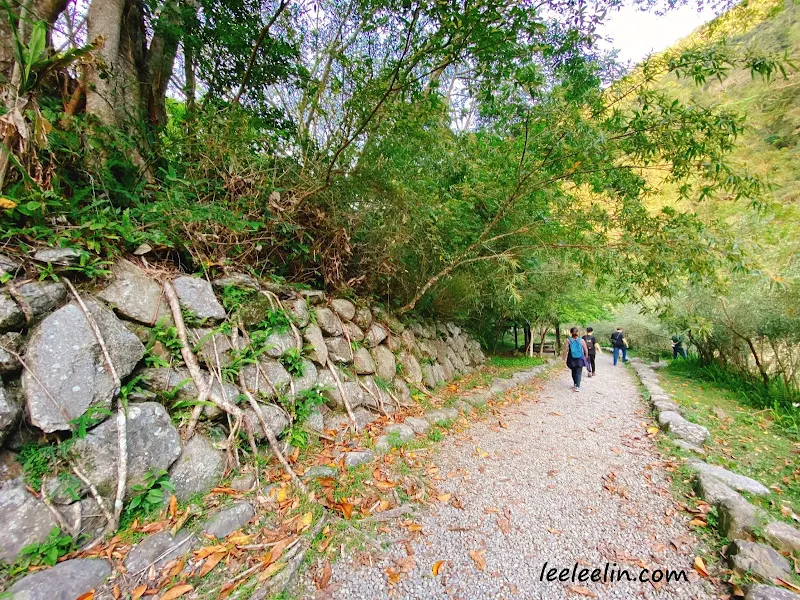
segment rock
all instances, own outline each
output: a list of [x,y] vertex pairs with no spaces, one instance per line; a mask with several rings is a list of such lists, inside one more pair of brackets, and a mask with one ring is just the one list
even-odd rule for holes
[[399,377],[395,377],[393,381],[393,386],[396,393],[395,394],[401,405],[406,407],[413,406],[415,403],[408,386],[404,380]]
[[213,280],[212,285],[216,288],[222,290],[227,287],[233,286],[234,287],[245,290],[258,291],[260,290],[260,284],[255,278],[247,274],[238,272],[231,272],[222,277]]
[[296,326],[303,328],[309,324],[310,318],[310,314],[306,300],[302,298],[295,298],[284,303]]
[[0,545],[0,561],[13,562],[19,553],[25,546],[46,540],[51,530],[58,526],[53,516],[44,504],[26,490],[22,477],[18,477],[4,483],[0,488],[0,521],[3,525],[3,541]]
[[278,333],[277,332],[269,335],[266,339],[264,345],[266,355],[273,358],[277,358],[283,355],[286,351],[291,350],[296,348],[296,339],[290,332]]
[[352,320],[354,323],[356,325],[363,330],[367,330],[371,325],[373,321],[372,313],[368,308],[364,307],[358,307]]
[[248,524],[255,515],[254,507],[248,502],[242,501],[234,504],[230,507],[219,512],[206,523],[203,531],[208,535],[213,536],[220,540],[224,538]]
[[314,310],[316,317],[316,323],[322,331],[325,334],[329,336],[341,336],[343,332],[341,323],[339,319],[331,309],[323,307],[319,307]]
[[[132,486],[143,483],[146,472],[153,470],[166,470],[177,460],[181,453],[181,445],[178,433],[172,423],[169,415],[162,405],[154,402],[129,404],[127,425],[128,472],[126,498],[133,494]],[[90,481],[94,483],[101,495],[105,497],[113,497],[116,488],[117,476],[117,448],[118,440],[116,419],[112,418],[105,421],[88,432],[85,438],[76,440],[74,450],[82,469]]]
[[354,358],[353,360],[355,369],[357,374],[362,375],[373,374],[376,370],[376,366],[369,351],[365,348],[361,347],[354,354]]
[[375,456],[374,452],[367,450],[362,451],[344,452],[344,463],[347,468],[354,468],[360,465],[372,462],[374,460]]
[[46,248],[36,251],[33,256],[33,259],[40,262],[65,266],[76,265],[79,261],[82,253],[78,250],[73,248]]
[[708,430],[704,427],[690,422],[683,418],[679,413],[671,411],[665,411],[658,414],[658,418],[659,422],[663,429],[691,444],[697,446],[702,446],[705,441],[709,436]]
[[[176,398],[180,400],[194,400],[198,398],[199,394],[196,386],[187,369],[162,367],[144,369],[139,373],[142,377],[141,383],[144,388],[155,393],[164,392],[174,393]],[[218,381],[214,381],[208,398],[219,400],[226,399],[231,402],[235,401],[240,392],[238,388],[228,383],[221,387]],[[215,407],[206,406],[205,412],[211,419],[221,411]],[[204,372],[204,379],[208,376]]]
[[375,421],[378,417],[374,414],[362,406],[359,406],[353,409],[353,415],[355,418],[358,429],[361,431],[370,424]]
[[790,581],[794,578],[789,561],[771,547],[761,544],[744,540],[734,540],[728,547],[727,554],[730,566],[737,572],[741,574],[752,574],[764,581],[770,582],[774,579],[778,578]]
[[228,337],[222,333],[209,328],[196,328],[191,330],[191,336],[196,345],[196,352],[208,368],[212,370],[217,370],[217,359],[221,367],[228,366],[231,361],[230,354],[233,348]]
[[706,451],[702,447],[696,446],[685,441],[681,439],[676,438],[672,440],[673,445],[686,451],[690,451],[702,456],[706,455]]
[[241,492],[247,492],[253,489],[256,482],[256,476],[252,473],[244,473],[234,478],[230,485],[231,489]]
[[[86,317],[77,304],[70,303],[45,318],[34,330],[28,342],[25,359],[28,368],[23,372],[22,379],[30,422],[46,432],[70,429],[69,421],[80,417],[91,406],[110,408],[115,384],[108,372],[98,343]],[[145,353],[144,345],[112,313],[87,296],[85,303],[102,334],[109,353],[119,377],[125,379]]]
[[339,315],[342,320],[350,321],[355,317],[356,309],[354,304],[348,300],[344,299],[333,299],[331,302],[331,306],[335,312]]
[[769,516],[761,509],[756,507],[739,495],[735,497],[725,497],[717,503],[719,518],[719,529],[725,537],[731,540],[748,538],[751,533],[759,529],[765,524],[769,522]]
[[153,325],[165,317],[171,318],[171,314],[160,284],[147,275],[143,270],[128,260],[120,259],[112,266],[113,282],[97,294],[98,297],[111,305],[117,313],[125,317],[146,325]]
[[21,329],[24,325],[25,321],[24,314],[15,301],[7,294],[0,294],[0,332],[7,331],[13,329]]
[[[282,364],[274,359],[262,358],[257,365],[251,364],[244,366],[242,370],[244,380],[248,390],[261,397],[266,399],[270,399],[275,397],[274,387],[279,394],[284,392],[289,386],[291,380],[291,376]],[[267,380],[272,384],[271,387]]]
[[14,427],[17,423],[22,413],[22,408],[16,400],[11,397],[11,393],[6,391],[0,379],[0,445],[1,447],[5,439],[11,432]]
[[329,466],[319,465],[315,465],[306,470],[303,478],[307,480],[331,477],[332,478],[338,477],[339,471],[335,468]]
[[369,348],[374,348],[376,347],[387,338],[388,334],[385,328],[381,324],[373,323],[366,332],[365,337],[365,345]]
[[226,312],[214,294],[211,284],[204,279],[188,276],[182,276],[174,279],[173,284],[181,305],[196,318],[200,320],[225,320]]
[[209,439],[199,434],[195,434],[185,445],[179,458],[171,467],[169,471],[170,479],[175,487],[174,493],[179,500],[185,501],[195,494],[207,492],[217,485],[222,476],[225,465],[225,461],[223,453],[215,448]]
[[388,426],[385,430],[384,434],[377,439],[375,447],[378,452],[386,452],[393,448],[404,444],[414,439],[415,433],[413,429],[407,424],[396,424]]
[[380,345],[370,350],[375,366],[375,374],[387,382],[391,382],[394,378],[396,373],[396,364],[394,355],[386,346]]
[[437,381],[434,369],[431,364],[423,364],[421,368],[423,383],[427,388],[432,389],[436,387]]
[[66,298],[66,289],[61,282],[43,281],[35,281],[19,285],[17,288],[20,294],[30,306],[34,321],[35,321],[47,315],[64,302]]
[[48,498],[52,503],[60,505],[69,505],[79,501],[88,491],[88,487],[76,476],[69,472],[65,472],[56,477],[51,477],[46,480],[42,488],[41,493]]
[[406,417],[403,423],[407,425],[417,434],[426,434],[430,428],[430,423],[426,419],[415,417]]
[[470,414],[474,408],[470,404],[462,400],[456,400],[452,405],[453,408],[457,409],[460,413],[465,414]]
[[321,291],[317,290],[300,290],[299,293],[307,302],[310,305],[317,305],[321,304],[325,302],[325,293]]
[[[339,388],[329,370],[327,369],[320,373],[318,383],[322,388],[322,394],[326,399],[329,406],[334,409],[343,409],[344,405]],[[346,375],[337,369],[338,376],[342,384],[342,388],[352,409],[364,403],[364,395],[363,391],[356,381],[348,381]]]
[[16,353],[20,353],[23,341],[22,335],[16,332],[8,332],[0,336],[0,375],[7,375],[15,373],[21,369],[21,365],[14,355],[6,350],[9,350]]
[[745,595],[745,600],[800,600],[800,595],[792,592],[786,589],[762,584],[752,584],[744,587]]
[[423,379],[421,367],[415,357],[411,354],[407,352],[403,352],[399,355],[398,359],[402,367],[402,373],[405,378],[412,383],[421,384]]
[[764,538],[773,546],[779,550],[791,553],[792,552],[800,553],[800,530],[782,521],[773,521],[765,526],[763,532]]
[[343,323],[344,332],[351,342],[361,342],[365,339],[365,335],[362,329],[358,327],[358,326],[351,322],[348,321]]
[[330,337],[325,339],[325,344],[327,348],[329,358],[334,361],[340,363],[350,363],[353,359],[351,345],[342,337]]
[[[272,404],[259,403],[260,409],[265,421],[272,431],[276,438],[280,436],[288,426],[289,422],[284,412],[279,408]],[[266,435],[257,416],[252,408],[247,408],[244,412],[244,419],[252,428],[254,436],[258,442],[265,439]]]
[[405,327],[396,317],[378,307],[373,307],[372,311],[374,318],[381,320],[382,322],[386,324],[391,332],[396,335],[400,335],[404,332]]
[[303,423],[306,429],[312,432],[323,433],[325,428],[324,422],[324,418],[321,412],[318,408],[314,408]]
[[167,529],[150,535],[135,545],[128,553],[123,563],[129,575],[135,575],[149,569],[152,564],[157,572],[168,562],[185,555],[198,545],[199,540],[192,534],[187,531],[178,532],[174,537]]
[[691,469],[699,473],[703,473],[716,478],[737,491],[750,493],[754,495],[768,495],[771,491],[759,482],[748,477],[734,473],[718,466],[705,463],[705,462],[693,460],[687,464]]
[[739,499],[743,499],[740,494],[726,485],[720,480],[705,473],[699,472],[695,480],[695,488],[698,496],[707,502],[712,505],[717,505],[724,501],[736,501]]
[[466,396],[462,397],[463,401],[475,407],[484,406],[488,401],[491,397],[492,393],[488,390],[482,390],[480,391],[475,391]]
[[0,270],[1,270],[12,275],[12,276],[22,267],[22,263],[9,255],[0,253]]
[[99,588],[110,575],[111,571],[108,561],[101,559],[77,558],[61,562],[53,567],[32,573],[17,581],[8,591],[14,600],[72,600],[79,597],[93,589]]
[[318,364],[325,366],[327,364],[328,356],[328,352],[321,329],[317,325],[309,324],[304,331],[304,338],[311,348],[309,354],[310,358]]
[[656,401],[652,403],[656,409],[660,412],[668,411],[675,412],[680,412],[679,406],[671,401]]
[[316,367],[313,362],[304,359],[301,364],[302,366],[302,375],[294,378],[294,385],[295,395],[313,388],[317,385],[319,374]]

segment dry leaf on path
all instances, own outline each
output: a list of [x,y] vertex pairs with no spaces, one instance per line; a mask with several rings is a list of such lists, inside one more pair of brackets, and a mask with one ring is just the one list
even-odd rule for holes
[[598,598],[597,594],[593,592],[587,588],[583,586],[573,586],[568,586],[568,590],[572,593],[584,596],[594,598]]
[[704,562],[702,558],[696,555],[693,566],[698,573],[704,577],[708,578],[709,574],[707,570]]
[[332,574],[332,568],[329,560],[325,559],[323,566],[322,573],[317,582],[315,582],[318,589],[320,590],[324,590],[328,587]]
[[220,551],[212,554],[207,558],[200,570],[198,576],[203,577],[216,567],[217,564],[227,555],[228,551]]
[[444,494],[439,494],[436,499],[440,502],[444,503],[448,503],[453,495],[451,493],[448,493]]
[[439,572],[440,572],[441,568],[446,562],[445,560],[438,560],[433,564],[432,568],[432,572],[434,576],[438,576]]
[[484,556],[486,550],[480,550],[478,551],[470,551],[469,554],[478,569],[482,571],[486,569],[486,562]]
[[192,585],[186,584],[181,584],[183,585],[178,585],[168,590],[165,594],[160,597],[160,600],[173,600],[185,594],[194,589]]
[[498,528],[500,529],[503,534],[508,534],[510,530],[510,521],[505,518],[498,518],[497,521]]
[[274,575],[287,565],[285,562],[275,562],[267,567],[261,574],[259,577],[259,583],[262,583]]
[[94,598],[95,592],[94,590],[90,590],[90,591],[80,595],[77,599],[78,600],[93,600]]
[[144,584],[139,586],[134,589],[131,595],[131,600],[138,600],[144,594],[147,589],[147,585]]

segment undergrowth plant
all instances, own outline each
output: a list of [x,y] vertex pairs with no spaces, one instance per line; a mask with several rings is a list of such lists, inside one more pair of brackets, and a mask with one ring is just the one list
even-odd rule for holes
[[132,490],[135,494],[125,508],[124,515],[124,520],[129,523],[138,517],[146,517],[161,507],[166,499],[175,489],[166,470],[162,469],[156,469],[147,471],[141,483],[132,485]]
[[283,352],[279,359],[280,362],[291,376],[294,378],[302,377],[304,373],[304,365],[303,358],[300,351],[296,347]]

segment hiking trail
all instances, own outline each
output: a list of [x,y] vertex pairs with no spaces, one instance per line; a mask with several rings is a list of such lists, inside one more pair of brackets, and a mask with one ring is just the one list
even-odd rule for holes
[[[676,508],[662,460],[646,430],[649,419],[630,372],[622,365],[613,368],[609,353],[598,356],[598,377],[584,378],[581,392],[572,392],[570,372],[559,364],[546,380],[519,387],[508,395],[521,394],[521,402],[502,403],[486,420],[453,437],[436,452],[434,461],[441,479],[436,483],[439,494],[453,494],[448,504],[435,503],[413,518],[423,529],[412,533],[397,520],[389,523],[391,544],[384,553],[349,554],[334,564],[329,587],[316,598],[353,599],[394,598],[399,599],[608,598],[716,598],[713,588],[692,569],[695,540],[688,531],[687,516]],[[623,569],[636,579],[643,568],[683,570],[689,580],[654,583],[627,580],[613,582],[539,581],[546,562],[545,576],[550,569],[589,569]],[[315,598],[314,585],[307,585],[305,597]],[[431,570],[437,561],[443,561],[436,577]],[[397,581],[390,585],[388,571]]]

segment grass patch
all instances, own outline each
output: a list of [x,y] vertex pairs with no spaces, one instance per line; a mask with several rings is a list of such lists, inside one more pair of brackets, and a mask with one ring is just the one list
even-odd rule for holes
[[741,401],[741,392],[726,389],[708,381],[698,381],[687,376],[682,367],[670,367],[659,372],[662,387],[671,394],[681,407],[687,419],[707,427],[712,435],[706,444],[708,462],[720,465],[730,470],[760,481],[777,492],[765,498],[755,497],[749,499],[759,505],[777,518],[784,518],[780,510],[781,506],[789,506],[796,512],[800,512],[800,443],[787,429],[778,423],[773,412],[768,409],[757,411]]
[[525,355],[515,355],[511,356],[503,355],[494,355],[489,357],[487,364],[490,367],[505,370],[518,370],[530,368],[543,364],[547,359],[536,356],[532,358]]

